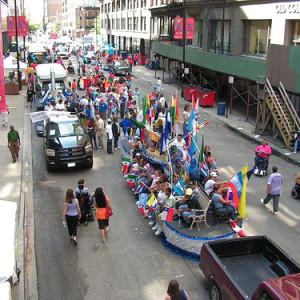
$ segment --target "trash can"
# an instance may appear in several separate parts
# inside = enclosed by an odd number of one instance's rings
[[[214,104],[215,92],[211,90],[207,89],[197,89],[196,92],[196,99],[199,99],[199,105],[203,106],[213,106]]]
[[[196,97],[196,91],[198,87],[199,89],[199,86],[190,84],[186,85],[183,85],[183,96],[185,100],[192,101],[192,98],[193,96]],[[195,97],[194,99],[196,99]]]
[[[122,59],[126,60],[128,56],[128,52],[126,51],[121,51],[121,54],[120,52]]]
[[[218,102],[217,107],[217,115],[221,115],[221,116],[225,115],[225,111],[226,103],[224,102]]]

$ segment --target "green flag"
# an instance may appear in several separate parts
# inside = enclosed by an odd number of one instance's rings
[[[202,133],[202,140],[201,149],[199,154],[198,163],[202,163],[204,160],[204,136]]]

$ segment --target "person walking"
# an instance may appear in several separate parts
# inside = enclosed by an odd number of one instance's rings
[[[177,280],[174,279],[170,281],[169,284],[167,292],[168,295],[166,296],[165,300],[190,300],[190,298],[186,291],[182,289],[179,289],[179,285],[177,281]]]
[[[107,153],[109,154],[113,154],[112,149],[112,141],[113,137],[112,126],[112,122],[110,118],[109,120],[108,118],[106,127],[105,131],[107,136]]]
[[[81,213],[78,200],[75,197],[73,189],[68,189],[66,193],[66,197],[65,197],[63,214],[62,219],[63,223],[65,218],[67,223],[68,231],[70,238],[71,241],[73,241],[75,246],[77,246],[77,228],[78,222],[81,218]]]
[[[91,118],[88,123],[88,125],[87,127],[89,139],[93,149],[98,149],[96,135],[97,125],[94,119],[95,118]],[[93,144],[94,141],[94,146]]]
[[[20,137],[18,131],[14,129],[14,126],[10,126],[10,130],[7,135],[8,141],[8,147],[10,150],[12,156],[13,162],[14,163],[15,163],[17,158],[18,158],[18,154],[20,149]]]
[[[96,115],[96,127],[97,141],[99,149],[103,148],[104,147],[103,144],[103,139],[102,141],[103,135],[105,130],[104,123],[103,119],[101,119],[100,115]]]
[[[2,114],[3,126],[3,127],[7,127],[8,125],[8,116],[9,112],[7,103],[4,104],[6,105],[1,108],[0,109],[0,113]]]
[[[261,204],[264,206],[271,200],[273,199],[273,211],[274,215],[277,215],[278,211],[280,197],[282,184],[283,180],[281,174],[277,172],[278,168],[274,165],[272,168],[272,173],[269,177],[268,182],[266,193],[266,197],[263,199],[261,199]]]
[[[26,107],[32,107],[34,93],[33,88],[31,85],[28,85],[27,92],[27,100]]]
[[[106,233],[108,232],[109,220],[107,216],[107,208],[112,211],[111,206],[109,199],[104,193],[102,188],[98,187],[92,195],[95,199],[95,205],[97,210],[96,213],[96,219],[97,217],[101,238],[101,242],[104,243],[106,242]]]
[[[112,129],[114,140],[114,149],[117,150],[121,147],[118,146],[118,141],[120,134],[120,127],[118,123],[118,117],[116,117],[115,116],[114,121],[112,125]]]
[[[155,90],[154,88],[155,92],[160,93],[161,89],[161,81],[160,77],[157,77],[157,80],[155,84]]]

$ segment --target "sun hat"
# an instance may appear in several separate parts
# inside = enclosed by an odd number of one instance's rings
[[[218,177],[217,173],[215,172],[211,172],[210,175],[210,177]]]
[[[188,188],[185,193],[185,195],[189,195],[189,196],[193,194],[193,190],[189,188]]]

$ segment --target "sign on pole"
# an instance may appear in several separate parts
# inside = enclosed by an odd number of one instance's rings
[[[24,16],[19,16],[17,17],[18,27],[18,36],[26,36],[29,32],[29,24],[30,23],[26,22],[26,17]],[[10,38],[11,37],[16,35],[15,24],[15,17],[13,16],[8,16],[7,19],[7,34]]]
[[[183,39],[183,18],[176,17],[174,20],[174,39]],[[185,35],[185,39],[194,39],[194,18],[186,18],[186,27],[185,25],[186,30]]]
[[[3,61],[3,49],[2,38],[2,34],[0,34],[0,109],[6,108],[5,88],[4,74]],[[0,22],[0,33],[2,33],[2,22]],[[0,5],[0,17],[1,15],[1,6],[3,5]]]

